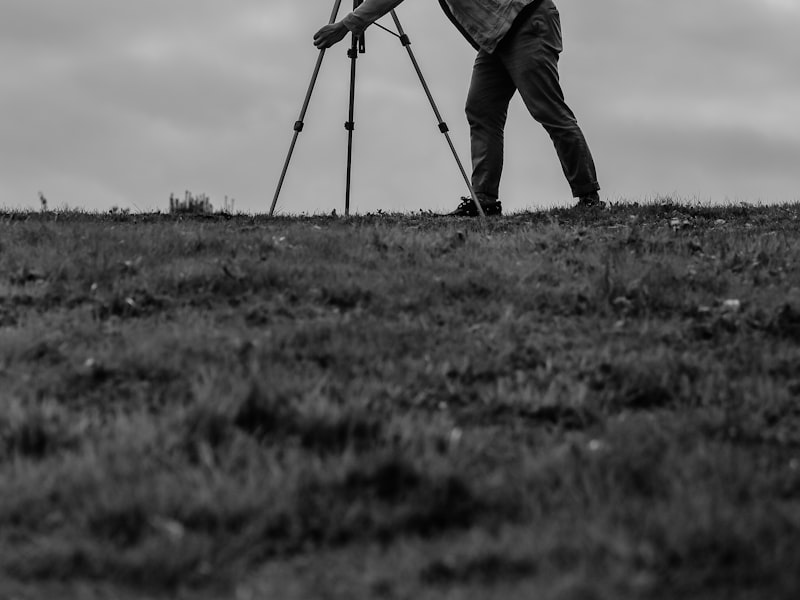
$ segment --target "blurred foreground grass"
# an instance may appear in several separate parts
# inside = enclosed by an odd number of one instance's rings
[[[545,211],[478,222],[421,215],[326,218],[174,218],[160,215],[0,214],[0,597],[383,598],[800,598],[800,205],[718,208],[661,204],[613,206],[605,212]]]

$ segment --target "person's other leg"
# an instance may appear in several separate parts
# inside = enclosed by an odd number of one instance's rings
[[[476,195],[481,202],[490,202],[498,199],[500,180],[503,168],[504,144],[504,130],[510,101],[516,90],[514,83],[502,62],[495,56],[481,50],[475,60],[466,106],[467,117],[470,127],[472,164],[473,168],[472,183]]]
[[[595,196],[599,188],[595,166],[589,147],[573,113],[566,103],[560,83],[558,69],[559,56],[562,50],[562,38],[559,12],[552,1],[548,0],[508,39],[504,40],[497,54],[505,65],[529,112],[547,131],[553,142],[567,180],[575,197]]]

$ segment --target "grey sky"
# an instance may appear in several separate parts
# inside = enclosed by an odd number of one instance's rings
[[[37,192],[41,189],[53,205],[105,210],[114,205],[140,210],[165,209],[170,192],[207,193],[218,206],[225,195],[236,197],[236,209],[256,212],[268,209],[317,54],[310,37],[329,17],[333,0],[140,0],[134,3],[117,0],[3,0],[0,28],[0,207],[38,207]],[[800,201],[800,43],[800,0],[603,0],[559,0],[566,46],[562,61],[562,80],[568,100],[580,120],[596,158],[605,198],[633,200],[669,195],[704,201]],[[372,28],[368,33],[368,53],[360,58],[356,121],[353,208],[358,211],[451,208],[466,190],[403,48],[389,35]],[[279,205],[284,212],[328,212],[343,205],[348,69],[344,43],[328,52]],[[397,9],[463,160],[468,161],[468,134],[463,108],[474,52],[440,13],[435,0],[408,0]],[[546,134],[515,99],[509,119],[502,199],[507,210],[570,204],[569,192]]]

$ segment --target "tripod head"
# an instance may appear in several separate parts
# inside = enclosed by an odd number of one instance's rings
[[[350,54],[357,52],[362,54],[366,52],[365,35],[363,31],[360,35],[354,35],[354,40],[353,46],[348,53],[349,57],[352,58],[354,57]],[[363,2],[363,0],[353,0],[353,10],[356,10]]]

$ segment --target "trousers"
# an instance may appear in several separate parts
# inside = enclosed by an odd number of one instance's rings
[[[470,130],[473,174],[472,181],[474,192],[482,202],[498,199],[504,152],[504,132],[510,102],[517,90],[531,115],[549,133],[574,198],[596,193],[600,188],[592,155],[574,114],[565,101],[559,78],[558,62],[563,46],[560,16],[553,0],[546,0],[534,10],[522,12],[494,52],[479,51],[474,64],[466,105],[466,112]]]

